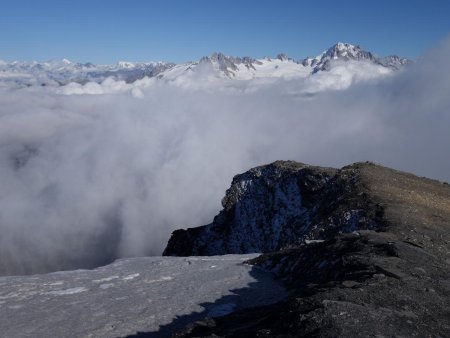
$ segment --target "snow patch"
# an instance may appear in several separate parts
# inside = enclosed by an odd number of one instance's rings
[[[122,280],[126,281],[131,280],[139,276],[141,274],[137,273],[133,273],[135,274],[131,274],[122,278]]]
[[[72,288],[61,290],[56,290],[47,292],[44,294],[60,296],[63,295],[70,295],[88,291],[88,289],[84,287],[74,287],[76,288]]]
[[[57,282],[45,283],[42,285],[49,286],[57,286],[62,285],[65,283],[62,281],[55,281]]]
[[[324,242],[324,240],[313,240],[305,239],[305,244],[309,244],[320,243]]]
[[[119,278],[119,276],[115,275],[113,276],[107,277],[100,279],[94,280],[91,282],[97,283],[101,283],[106,282]]]
[[[112,283],[104,283],[106,284],[101,284],[99,287],[102,289],[107,289],[114,286],[114,284]]]
[[[153,283],[169,281],[174,279],[173,277],[169,276],[162,276],[161,278],[150,280],[145,280],[145,283],[149,283],[149,284]]]

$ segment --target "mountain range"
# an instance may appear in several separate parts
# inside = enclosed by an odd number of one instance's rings
[[[275,58],[267,57],[257,59],[250,57],[234,57],[225,55],[221,53],[214,53],[210,56],[204,56],[199,60],[178,64],[167,62],[130,62],[122,61],[112,65],[104,65],[89,63],[76,63],[65,59],[58,61],[39,62],[35,61],[29,62],[5,62],[0,60],[0,84],[19,87],[36,85],[47,86],[56,86],[65,85],[72,82],[83,84],[90,82],[100,83],[109,78],[130,83],[146,77],[169,80],[174,80],[182,76],[194,73],[200,73],[205,70],[212,70],[215,77],[243,80],[247,80],[255,78],[306,77],[321,72],[328,71],[337,63],[349,61],[356,61],[362,63],[368,63],[387,71],[395,71],[407,65],[412,60],[394,55],[385,57],[378,57],[374,53],[364,50],[360,46],[339,42],[326,50],[318,56],[295,60],[284,54],[278,54]]]

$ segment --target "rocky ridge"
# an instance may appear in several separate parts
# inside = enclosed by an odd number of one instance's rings
[[[176,249],[176,239],[188,238],[190,245],[182,249],[204,250],[233,249],[237,246],[218,245],[212,229],[218,228],[230,238],[229,233],[238,231],[236,224],[251,229],[251,223],[232,218],[225,222],[226,216],[243,215],[242,207],[249,208],[248,213],[263,199],[269,201],[266,207],[273,206],[276,187],[287,187],[286,183],[296,177],[297,187],[284,195],[291,201],[303,201],[295,207],[305,210],[301,213],[288,213],[285,224],[298,224],[305,232],[296,232],[289,245],[266,246],[266,253],[249,262],[256,267],[273,272],[290,288],[290,298],[277,304],[236,312],[222,318],[210,318],[190,325],[174,337],[447,337],[450,331],[450,233],[450,189],[449,184],[415,176],[369,163],[359,163],[338,169],[312,167],[293,162],[276,162],[269,165],[253,169],[242,175],[236,176],[224,199],[224,209],[211,225],[174,233],[166,251]],[[237,189],[245,179],[252,179],[252,189]],[[266,218],[268,229],[277,217],[275,213]],[[212,235],[210,249],[205,234],[208,226]],[[259,243],[259,237],[251,235],[246,241]],[[255,204],[244,202],[253,194]],[[295,223],[299,220],[310,219],[307,223]]]

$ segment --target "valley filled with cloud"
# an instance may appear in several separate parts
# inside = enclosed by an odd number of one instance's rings
[[[450,115],[450,40],[447,40],[398,72],[389,72],[371,64],[358,61],[337,62],[331,70],[304,77],[257,78],[248,80],[237,80],[217,77],[212,68],[204,67],[187,75],[169,79],[144,78],[131,83],[109,79],[99,83],[71,83],[61,86],[0,87],[0,185],[2,189],[0,201],[0,269],[3,274],[19,274],[101,266],[119,257],[160,255],[174,229],[208,224],[221,207],[219,203],[235,174],[275,160],[294,160],[314,165],[339,166],[358,161],[370,161],[444,181],[450,181],[450,158],[448,154]]]

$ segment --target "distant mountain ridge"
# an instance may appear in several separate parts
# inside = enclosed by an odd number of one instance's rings
[[[370,52],[363,50],[361,46],[338,42],[318,56],[295,60],[282,53],[273,58],[267,57],[260,59],[249,57],[238,57],[228,56],[219,52],[214,53],[210,56],[204,56],[200,60],[178,64],[166,62],[135,62],[121,61],[113,65],[99,65],[91,63],[77,63],[64,59],[59,61],[37,62],[9,62],[0,61],[0,84],[20,86],[46,85],[55,86],[65,85],[71,82],[83,84],[89,82],[95,82],[100,83],[109,78],[130,83],[146,77],[173,80],[185,75],[195,73],[205,68],[212,70],[216,77],[245,80],[256,78],[299,77],[306,77],[316,73],[330,70],[336,62],[356,61],[369,63],[386,69],[390,71],[396,71],[412,61],[395,55],[381,58]]]

